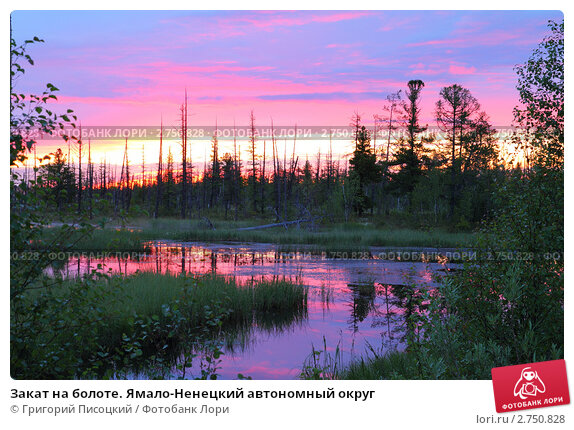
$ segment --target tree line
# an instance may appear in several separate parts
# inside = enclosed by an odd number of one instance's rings
[[[247,216],[273,216],[277,220],[314,216],[339,221],[367,215],[408,217],[429,223],[454,222],[464,225],[478,222],[493,211],[490,202],[485,197],[495,182],[503,177],[509,168],[499,160],[497,140],[488,116],[470,90],[457,84],[442,88],[434,113],[438,127],[443,133],[442,140],[426,132],[428,126],[420,124],[421,110],[419,105],[425,84],[420,80],[410,80],[404,90],[390,94],[384,102],[383,114],[373,116],[373,127],[365,127],[362,116],[356,112],[351,119],[354,149],[345,159],[334,156],[332,139],[326,154],[317,153],[314,162],[297,155],[297,141],[282,144],[274,137],[273,126],[270,141],[261,139],[258,135],[255,113],[250,111],[247,145],[248,159],[242,161],[240,143],[234,137],[233,150],[221,154],[217,127],[212,139],[209,160],[205,159],[202,171],[190,162],[193,143],[188,141],[188,109],[187,92],[180,108],[181,137],[178,153],[172,153],[171,145],[165,155],[163,133],[160,137],[158,166],[146,176],[145,150],[142,146],[141,176],[132,173],[136,161],[129,160],[130,143],[126,138],[121,166],[102,161],[98,166],[91,157],[91,142],[70,142],[78,156],[74,161],[59,148],[34,170],[34,179],[43,178],[37,185],[49,189],[55,212],[93,215],[94,208],[117,216],[130,213],[157,217],[162,216],[186,218],[213,215],[236,219]]]
[[[170,145],[166,155],[164,137],[160,136],[157,166],[146,175],[145,151],[142,147],[141,176],[132,172],[139,161],[129,160],[130,143],[126,138],[121,166],[102,161],[98,166],[91,157],[91,141],[68,141],[68,155],[60,149],[46,157],[34,171],[35,185],[48,189],[54,212],[92,216],[95,209],[117,216],[128,214],[189,218],[211,215],[235,219],[246,217],[274,217],[277,221],[312,216],[334,221],[347,221],[351,218],[364,216],[393,217],[424,224],[448,223],[463,226],[471,226],[492,215],[495,208],[489,196],[494,188],[517,168],[529,170],[529,154],[515,165],[506,165],[499,156],[499,142],[488,115],[468,88],[454,84],[441,89],[432,114],[441,133],[440,138],[428,132],[428,125],[422,125],[420,102],[426,90],[423,80],[409,80],[404,88],[387,96],[381,113],[374,115],[368,126],[359,113],[353,114],[350,124],[353,130],[354,151],[343,158],[334,156],[332,141],[326,154],[317,153],[313,162],[298,155],[296,139],[282,146],[272,134],[269,140],[258,136],[256,114],[250,111],[247,144],[248,159],[242,159],[240,144],[234,137],[232,151],[221,152],[217,128],[211,140],[210,154],[201,167],[190,162],[194,144],[188,140],[188,92],[178,110],[181,138],[174,154]],[[78,156],[72,161],[70,145]],[[36,152],[34,144],[27,153]]]

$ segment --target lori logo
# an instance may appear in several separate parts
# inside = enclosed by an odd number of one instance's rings
[[[530,397],[535,397],[539,393],[545,393],[546,389],[544,384],[541,378],[539,377],[537,372],[530,367],[525,367],[522,371],[520,377],[515,386],[514,391],[514,396],[519,397],[524,400]]]
[[[561,405],[570,403],[565,363],[563,359],[550,361],[495,368],[492,369],[492,378],[496,408],[497,412],[505,412]]]

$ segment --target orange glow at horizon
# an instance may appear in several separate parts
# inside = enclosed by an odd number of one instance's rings
[[[159,157],[159,140],[133,141],[128,140],[128,156],[131,184],[156,183]],[[296,142],[295,158],[299,159],[298,167],[302,168],[307,159],[315,169],[320,152],[322,168],[324,168],[327,155],[332,144],[333,161],[339,162],[339,168],[345,168],[347,160],[352,155],[354,143],[349,140],[328,141],[322,140],[304,140]],[[119,185],[119,178],[124,157],[125,141],[91,142],[91,157],[97,179],[100,166],[105,163],[112,178],[109,184],[115,186]],[[201,181],[211,166],[211,141],[206,139],[188,143],[188,162],[192,163],[191,181],[196,182]],[[50,159],[42,160],[60,148],[67,160],[69,148],[70,163],[77,167],[78,161],[78,145],[69,146],[64,142],[40,141],[36,151],[37,167],[49,163]],[[506,167],[523,166],[526,159],[523,149],[517,146],[510,138],[498,140],[499,160]],[[162,158],[163,173],[165,176],[168,157],[170,150],[173,160],[172,170],[176,180],[181,173],[181,142],[174,139],[163,139]],[[271,141],[267,139],[261,139],[257,144],[256,155],[260,164],[263,159],[263,145],[265,141],[266,176],[271,177],[273,170],[273,165]],[[280,166],[289,161],[293,153],[293,140],[281,139],[276,142]],[[237,139],[238,159],[242,165],[242,175],[248,175],[250,168],[247,164],[251,156],[248,150],[249,141]],[[233,156],[233,140],[218,140],[220,162],[223,155],[227,153]],[[82,161],[83,171],[88,167],[88,146],[85,141],[82,150]],[[32,151],[23,165],[17,169],[30,169],[34,167],[34,152]],[[377,153],[381,156],[380,148],[386,144],[386,140],[380,137],[377,143]],[[446,147],[450,144],[445,141],[435,142],[439,147]],[[302,154],[301,146],[306,151]]]

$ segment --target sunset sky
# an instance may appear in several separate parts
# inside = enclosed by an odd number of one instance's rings
[[[36,62],[18,83],[17,92],[39,93],[49,81],[61,90],[58,96],[61,108],[73,108],[84,126],[158,126],[162,116],[164,124],[176,126],[185,89],[189,98],[189,125],[248,124],[250,110],[254,110],[258,125],[279,124],[346,126],[355,110],[369,122],[381,109],[388,94],[404,88],[409,79],[421,79],[426,83],[422,95],[422,122],[434,126],[433,111],[441,88],[455,83],[468,87],[497,126],[510,125],[517,100],[515,65],[524,62],[548,31],[547,20],[562,20],[562,14],[557,11],[308,11],[101,12],[17,11],[12,13],[13,37],[19,42],[37,35],[46,42],[32,46],[29,52]],[[104,156],[121,163],[121,142],[93,142],[96,163]],[[194,160],[203,160],[206,142],[191,142]],[[315,142],[297,150],[312,157],[326,142]],[[146,143],[146,160],[157,160],[157,141]],[[130,143],[134,161],[141,160],[141,142]],[[38,152],[50,151],[63,144],[52,141],[42,143]],[[336,152],[347,152],[349,142],[337,142]]]

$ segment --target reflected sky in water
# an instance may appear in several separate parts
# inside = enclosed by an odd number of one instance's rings
[[[114,273],[132,274],[138,271],[149,271],[161,273],[216,274],[235,277],[241,283],[259,279],[276,277],[297,280],[309,288],[308,315],[305,319],[280,330],[258,327],[252,327],[248,334],[235,342],[231,348],[225,346],[219,374],[223,379],[236,379],[238,373],[257,379],[292,379],[297,377],[304,362],[313,349],[323,349],[325,339],[328,351],[333,352],[338,347],[341,352],[341,359],[345,362],[366,354],[369,347],[382,351],[401,347],[402,311],[393,299],[392,291],[393,285],[413,284],[435,286],[433,275],[445,271],[445,265],[418,261],[402,261],[367,258],[365,254],[347,255],[348,259],[331,259],[305,252],[280,252],[276,245],[254,244],[219,244],[152,242],[150,254],[107,258],[70,258],[59,268],[64,276],[73,276],[95,269],[99,265]],[[186,376],[195,377],[199,372],[192,367]]]

